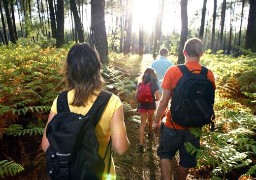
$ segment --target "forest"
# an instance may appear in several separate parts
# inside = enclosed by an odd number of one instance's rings
[[[169,51],[169,59],[175,64],[183,64],[185,60],[183,54],[183,47],[187,39],[193,37],[200,38],[204,43],[204,54],[200,62],[211,69],[215,75],[217,87],[215,100],[216,128],[213,133],[206,126],[200,135],[202,139],[200,150],[192,146],[187,147],[191,153],[197,152],[198,164],[196,168],[190,170],[189,179],[231,179],[256,179],[256,173],[256,32],[256,0],[101,0],[0,0],[0,13],[1,17],[0,30],[0,141],[0,179],[47,179],[45,163],[45,156],[40,146],[42,136],[52,102],[63,87],[61,67],[71,46],[76,43],[83,42],[90,42],[98,51],[103,65],[102,74],[106,82],[106,89],[118,95],[124,105],[125,121],[131,146],[127,154],[123,156],[113,154],[117,173],[117,179],[160,179],[160,166],[156,151],[158,144],[158,136],[152,140],[147,139],[147,152],[142,156],[135,150],[138,143],[140,118],[136,111],[137,107],[134,94],[139,77],[143,71],[153,60],[152,54],[158,53],[160,47],[166,47]],[[174,161],[172,175],[176,179]]]

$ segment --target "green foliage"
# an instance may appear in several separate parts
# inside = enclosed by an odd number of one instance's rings
[[[5,160],[1,160],[0,163],[0,175],[3,179],[6,176],[13,176],[18,173],[24,170],[24,168],[22,167],[23,166],[12,161]]]
[[[256,77],[256,56],[245,56],[235,57],[224,55],[220,53],[216,55],[206,53],[202,59],[203,64],[210,67],[213,71],[217,80],[217,91],[222,98],[234,99],[235,101],[244,105],[251,109],[254,115],[256,112]]]
[[[37,169],[42,163],[42,158],[32,155],[39,147],[40,140],[42,136],[50,107],[59,90],[62,88],[60,72],[61,65],[64,61],[66,59],[67,49],[62,49],[48,48],[42,49],[43,44],[36,44],[26,39],[21,39],[17,45],[4,46],[0,46],[0,72],[0,130],[1,144],[7,144],[5,141],[9,138],[14,137],[15,144],[19,145],[20,151],[16,153],[7,145],[1,146],[0,151],[5,153],[5,157],[12,159],[25,165],[24,168],[28,168],[33,165]],[[4,163],[3,166],[4,170],[1,175],[7,176],[16,174],[21,171],[14,163]]]
[[[33,127],[26,129],[24,129],[22,125],[18,124],[13,124],[11,125],[7,128],[7,129],[5,133],[8,135],[17,136],[23,136],[27,134],[30,136],[41,135],[39,136],[43,135],[44,129],[43,127]]]

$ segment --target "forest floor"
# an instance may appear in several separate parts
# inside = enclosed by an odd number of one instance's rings
[[[148,128],[146,128],[145,133],[145,150],[144,153],[138,152],[137,147],[139,143],[139,137],[140,117],[135,108],[130,112],[125,114],[125,122],[127,130],[128,137],[131,145],[129,151],[125,155],[121,156],[114,154],[114,159],[116,167],[117,179],[142,180],[160,180],[161,176],[160,161],[157,155],[157,149],[159,142],[159,137],[155,135],[151,137],[147,136],[148,132]],[[141,73],[151,64],[153,60],[152,55],[144,55],[141,64]],[[171,161],[171,174],[172,180],[177,179],[177,157]],[[191,174],[187,179],[194,179]]]

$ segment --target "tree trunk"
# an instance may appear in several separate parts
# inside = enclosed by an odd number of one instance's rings
[[[61,47],[64,43],[64,1],[62,0],[57,0],[57,9],[56,13],[57,29],[58,34],[57,32],[56,34],[56,45],[57,47]]]
[[[217,0],[214,0],[214,5],[213,20],[212,29],[211,44],[211,48],[213,52],[216,52],[214,47],[215,43],[215,32],[216,18],[217,4]]]
[[[187,6],[188,0],[181,0],[181,21],[182,25],[181,30],[180,43],[179,47],[178,62],[176,63],[180,64],[184,64],[185,60],[184,59],[183,51],[184,45],[187,39],[188,31],[188,23]]]
[[[31,4],[31,0],[27,0],[28,4],[29,12],[30,21],[32,24],[32,15]]]
[[[238,42],[238,46],[241,47],[241,38],[242,26],[244,15],[244,10],[245,0],[243,0],[242,3],[241,17],[240,24],[239,33]]]
[[[14,5],[12,1],[11,2],[10,4],[11,6],[12,20],[13,24],[13,28],[15,39],[18,40],[17,30],[15,22],[15,16],[14,9]]]
[[[54,11],[53,0],[48,0],[50,14],[51,24],[52,38],[56,38],[56,27],[55,12]]]
[[[256,1],[254,0],[250,0],[250,7],[248,21],[247,29],[246,34],[246,40],[245,47],[246,49],[250,49],[254,52],[256,52],[256,32],[255,34],[256,30]]]
[[[153,54],[158,52],[157,51],[161,48],[160,47],[162,30],[162,22],[164,7],[164,0],[160,0],[159,2],[158,0],[158,7],[160,7],[156,9],[158,9],[157,15],[158,14],[156,19],[155,28],[154,41],[153,50]]]
[[[218,45],[217,50],[221,49],[225,50],[223,46],[223,38],[224,26],[225,20],[226,6],[226,0],[223,0],[222,4],[221,17],[221,23],[220,36]]]
[[[5,12],[6,12],[6,16],[9,32],[10,40],[11,42],[16,44],[16,41],[14,33],[12,20],[10,14],[9,9],[8,0],[3,0]]]
[[[16,0],[16,4],[17,8],[19,21],[20,23],[21,33],[22,37],[24,37],[23,30],[23,26],[20,13],[20,9],[18,8],[20,8],[18,4],[18,1]],[[21,3],[21,2],[20,1],[20,3]],[[20,6],[21,6],[21,5],[20,4]]]
[[[7,45],[8,45],[8,40],[7,36],[6,27],[3,14],[2,9],[1,0],[0,3],[0,8],[1,18],[3,30],[4,35],[3,36],[3,43]]]
[[[230,20],[230,25],[229,36],[228,49],[227,54],[230,54],[231,52],[232,37],[233,29],[233,17],[232,16],[235,15],[231,13],[234,12],[233,3],[233,1],[231,1],[230,8],[230,18],[231,16]]]
[[[127,4],[126,9],[127,7],[126,18],[127,16],[126,21],[125,29],[126,33],[124,41],[124,54],[127,54],[131,52],[131,46],[132,30],[132,13],[131,9],[132,5],[132,0],[127,0]]]
[[[28,26],[29,26],[28,23],[27,17],[28,19],[27,15],[26,10],[27,12],[27,7],[25,1],[26,0],[22,0],[23,14],[23,20],[22,20],[25,25],[25,28],[24,37],[27,38],[29,33],[28,30],[29,29]]]
[[[144,49],[144,31],[143,33],[144,29],[143,31],[143,25],[140,25],[139,34],[139,55],[143,55]]]
[[[206,9],[207,0],[204,0],[203,5],[202,11],[201,24],[200,28],[199,37],[202,41],[203,40],[204,30],[205,21]]]
[[[120,51],[118,52],[122,53],[123,51],[123,38],[124,40],[123,36],[124,38],[123,27],[124,27],[123,22],[123,13],[121,13],[120,18],[120,26],[119,24],[120,28],[120,34],[121,32],[120,37],[120,44],[119,42],[120,46]],[[122,1],[124,0],[120,0],[120,7],[122,7]]]
[[[105,0],[95,0],[91,1],[91,24],[90,41],[96,48],[98,50],[102,63],[105,63],[108,55],[108,45],[106,32],[105,21],[105,10],[104,12],[105,4]]]
[[[40,8],[40,4],[39,0],[37,0],[38,16],[39,18],[40,27],[42,24],[41,12],[40,14],[41,11]]]
[[[76,34],[77,32],[79,42],[84,42],[84,33],[83,28],[80,17],[79,16],[75,0],[70,0],[70,8],[73,13],[74,20],[75,24]]]

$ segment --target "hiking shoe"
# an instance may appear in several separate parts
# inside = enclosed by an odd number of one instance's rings
[[[142,153],[146,150],[144,150],[144,145],[138,145],[137,150],[138,152]]]

